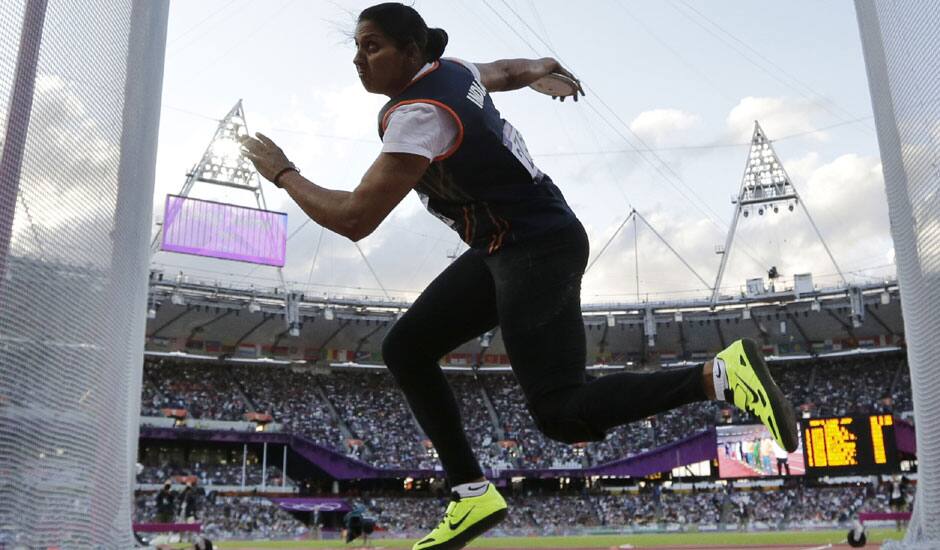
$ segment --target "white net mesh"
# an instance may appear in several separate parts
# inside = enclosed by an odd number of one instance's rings
[[[940,422],[940,370],[937,359],[940,355],[940,209],[940,65],[940,3],[933,0],[888,1],[857,0],[856,5],[878,134],[898,269],[913,393],[918,453],[918,480],[913,517],[904,541],[885,544],[891,548],[940,548]]]
[[[71,2],[0,0],[0,254],[0,547],[127,548],[134,546],[131,532],[132,468],[135,463],[145,317],[149,227],[167,12],[166,1],[103,0]]]

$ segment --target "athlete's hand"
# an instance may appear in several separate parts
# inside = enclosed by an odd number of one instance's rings
[[[251,160],[259,174],[279,187],[278,177],[287,171],[296,170],[295,166],[286,156],[281,148],[265,135],[257,131],[255,139],[247,135],[240,138],[242,154]]]
[[[578,88],[573,97],[574,101],[577,102],[579,92],[582,97],[586,95],[582,87],[580,80],[574,76],[571,72],[564,68],[560,63],[556,61],[556,65],[551,72],[551,74],[556,74],[564,76],[573,80],[577,84]],[[552,99],[558,99],[563,103],[567,96],[552,96]]]

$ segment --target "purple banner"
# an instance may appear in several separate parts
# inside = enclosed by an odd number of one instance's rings
[[[346,512],[351,509],[347,502],[343,499],[329,498],[270,498],[269,500],[278,505],[283,509],[288,511],[305,512],[312,512],[316,511],[325,512]]]
[[[285,263],[286,253],[287,214],[168,194],[166,199],[161,250],[166,251],[282,267]]]

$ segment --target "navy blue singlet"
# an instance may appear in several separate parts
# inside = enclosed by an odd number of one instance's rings
[[[448,112],[457,122],[458,138],[452,148],[433,160],[415,189],[428,210],[454,229],[469,246],[491,254],[506,246],[548,233],[572,223],[576,218],[556,185],[535,166],[518,131],[502,118],[484,87],[465,66],[453,61],[441,60],[398,95],[387,102],[379,113],[379,136],[383,137],[390,114],[398,107],[412,103],[432,103]]]

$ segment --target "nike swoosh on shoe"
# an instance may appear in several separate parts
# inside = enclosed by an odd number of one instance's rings
[[[468,517],[475,507],[475,506],[470,508],[466,513],[459,521],[455,523],[448,521],[448,524],[451,530],[456,530]]]

